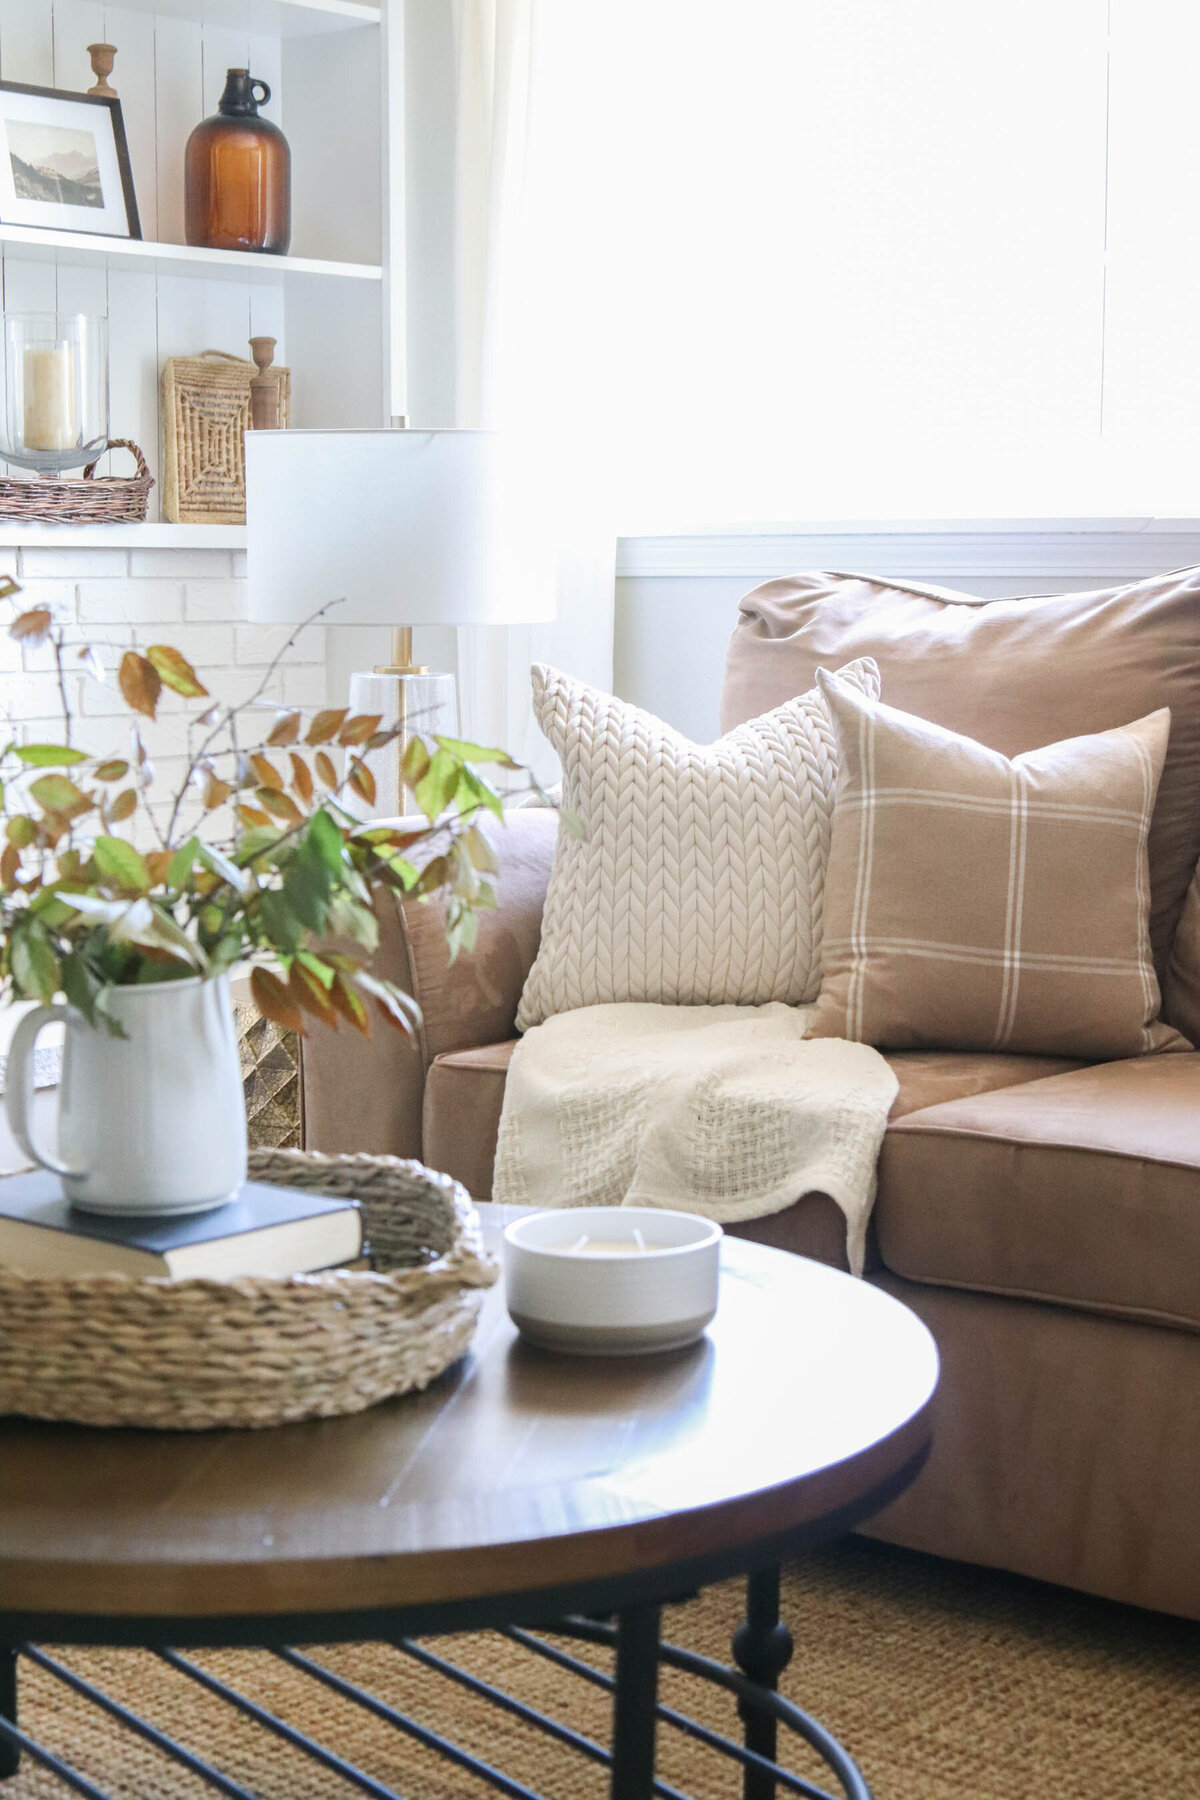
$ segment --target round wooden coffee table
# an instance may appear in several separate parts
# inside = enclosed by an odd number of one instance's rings
[[[864,1800],[866,1784],[848,1756],[815,1722],[773,1692],[791,1645],[778,1614],[779,1562],[865,1521],[912,1481],[927,1453],[938,1358],[927,1330],[907,1309],[871,1286],[785,1253],[727,1238],[719,1313],[704,1340],[689,1349],[641,1359],[567,1359],[524,1345],[507,1319],[500,1287],[491,1291],[471,1353],[427,1391],[348,1418],[262,1431],[181,1434],[99,1431],[10,1420],[0,1426],[0,1776],[12,1773],[22,1752],[41,1762],[49,1756],[20,1726],[16,1673],[22,1655],[66,1678],[39,1643],[130,1645],[167,1649],[172,1662],[246,1713],[253,1705],[177,1654],[188,1646],[264,1645],[384,1717],[390,1710],[289,1646],[351,1640],[389,1641],[452,1673],[456,1667],[411,1638],[498,1626],[578,1672],[576,1661],[530,1633],[537,1626],[616,1646],[611,1791],[616,1800],[647,1800],[654,1790],[654,1746],[657,1706],[659,1660],[706,1675],[737,1694],[746,1743],[720,1742],[741,1765],[747,1798],[823,1791],[775,1768],[777,1723],[799,1730],[822,1754],[851,1800]],[[730,1669],[659,1642],[660,1606],[713,1580],[747,1574],[749,1600]],[[413,1721],[392,1713],[396,1725],[520,1800],[539,1797]],[[508,1213],[481,1208],[494,1246]],[[561,1723],[532,1714],[527,1722],[569,1742]],[[490,1688],[483,1696],[525,1717],[529,1710]],[[130,1714],[123,1721],[146,1736],[154,1730]]]

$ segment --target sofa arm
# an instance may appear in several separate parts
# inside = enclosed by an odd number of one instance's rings
[[[301,1049],[304,1147],[332,1154],[365,1151],[420,1158],[422,1151],[422,1111],[426,1070],[436,1055],[511,1038],[520,994],[539,947],[541,919],[557,835],[558,814],[550,809],[521,808],[508,811],[505,824],[490,831],[499,859],[496,909],[481,914],[476,949],[451,964],[445,940],[445,900],[397,904],[387,892],[379,896],[380,946],[376,971],[415,997],[424,1020],[415,1044],[380,1023],[369,1040],[345,1026],[336,1032],[313,1022]]]

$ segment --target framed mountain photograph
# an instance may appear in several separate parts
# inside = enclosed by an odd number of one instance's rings
[[[129,238],[141,238],[141,234],[120,102],[114,97],[95,96],[0,81],[0,222]]]

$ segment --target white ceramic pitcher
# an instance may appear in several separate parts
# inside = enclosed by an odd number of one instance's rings
[[[104,1008],[124,1028],[124,1038],[90,1025],[75,1008],[64,1005],[38,1007],[19,1022],[11,1044],[5,1101],[9,1127],[23,1152],[62,1178],[65,1195],[75,1206],[98,1213],[184,1213],[208,1210],[226,1202],[246,1177],[247,1127],[228,976],[106,989]],[[59,1019],[65,1023],[65,1044],[59,1098],[56,1152],[39,1146],[30,1135],[34,1045],[40,1030]]]

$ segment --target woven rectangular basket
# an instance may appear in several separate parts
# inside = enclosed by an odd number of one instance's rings
[[[106,449],[128,449],[135,458],[138,473],[132,477],[93,477],[98,459],[87,465],[81,478],[33,477],[0,477],[0,518],[32,522],[80,524],[111,524],[143,522],[146,518],[150,490],[154,484],[141,449],[132,440],[108,439]]]
[[[197,357],[169,357],[163,366],[162,383],[163,518],[172,523],[242,524],[246,518],[244,436],[250,425],[250,382],[256,371],[254,363],[223,352],[207,350]],[[286,428],[290,419],[291,374],[287,367],[272,368],[278,384],[280,426]]]
[[[375,1269],[235,1280],[27,1276],[0,1268],[0,1413],[97,1426],[139,1426],[178,1430],[262,1426],[351,1413],[430,1382],[464,1353],[474,1331],[486,1288],[497,1280],[498,1268],[482,1251],[478,1217],[461,1185],[412,1161],[362,1155],[329,1157],[289,1150],[256,1150],[250,1155],[250,1178],[358,1201],[362,1206]]]

